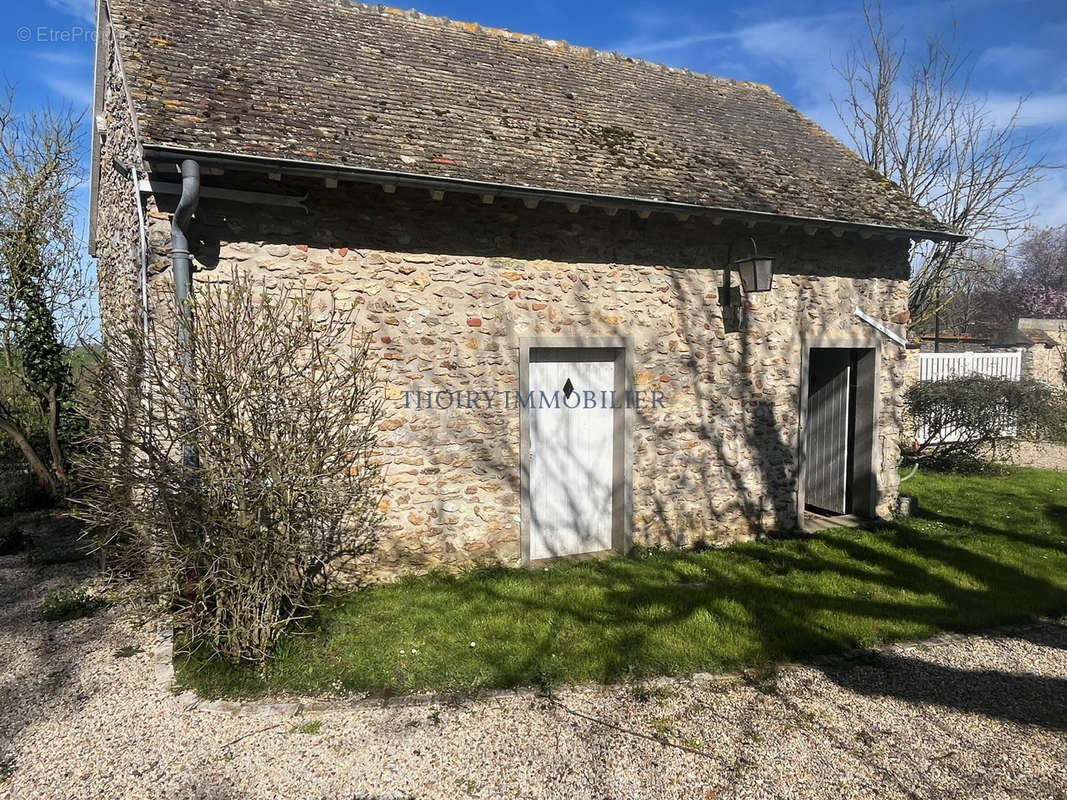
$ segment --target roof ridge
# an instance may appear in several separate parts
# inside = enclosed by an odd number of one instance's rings
[[[756,88],[775,94],[774,90],[767,84],[730,78],[697,71],[684,67],[679,67],[624,54],[617,51],[602,50],[591,46],[579,46],[560,39],[549,39],[536,34],[516,32],[508,29],[481,25],[480,23],[455,20],[448,17],[428,14],[413,8],[407,10],[383,4],[364,3],[359,0],[336,0],[343,6],[355,8],[383,16],[402,17],[409,20],[441,25],[473,34],[486,34],[510,40],[542,45],[555,50],[602,61],[611,61],[641,65],[664,73],[681,74],[726,83]]]

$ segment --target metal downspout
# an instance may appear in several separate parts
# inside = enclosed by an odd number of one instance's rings
[[[191,410],[195,399],[193,382],[194,344],[192,335],[193,311],[191,302],[192,280],[192,264],[188,246],[187,228],[199,201],[200,187],[200,168],[198,163],[190,158],[181,162],[182,191],[171,221],[171,257],[178,318],[178,330],[177,345],[181,367],[180,400],[186,414],[183,450],[183,466],[190,471],[199,468],[199,457],[195,443]]]

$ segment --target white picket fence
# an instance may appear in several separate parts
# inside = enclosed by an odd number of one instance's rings
[[[933,381],[975,376],[985,376],[1017,381],[1022,377],[1022,351],[996,353],[984,352],[942,353],[921,353],[919,357],[919,379]],[[1003,437],[1014,438],[1018,433],[1016,422],[1009,413],[1004,420],[1002,431]],[[953,430],[934,432],[938,440],[944,442],[961,441],[964,433]],[[916,433],[918,441],[923,442],[929,439],[931,433],[924,424],[919,426]]]
[[[919,357],[920,361],[920,380],[942,380],[976,375],[1002,378],[1015,381],[1021,380],[1022,372],[1022,351],[994,353],[990,352],[938,353],[921,353]]]

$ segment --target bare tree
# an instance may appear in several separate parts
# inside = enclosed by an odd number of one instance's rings
[[[383,400],[365,338],[355,330],[352,313],[314,303],[310,291],[270,291],[242,277],[229,286],[211,286],[193,294],[191,322],[162,313],[177,306],[172,286],[159,290],[156,318],[148,336],[140,327],[110,332],[103,342],[100,364],[87,372],[79,399],[91,433],[77,455],[78,474],[86,486],[75,500],[75,513],[90,523],[111,567],[145,577],[151,590],[177,609],[179,621],[191,641],[233,661],[263,659],[282,630],[309,610],[321,593],[333,568],[364,553],[375,544],[382,487],[376,442]],[[195,354],[191,375],[176,350],[177,327],[184,325]],[[199,455],[194,468],[182,456],[190,437]],[[190,382],[197,388],[190,398],[181,388]]]
[[[1067,223],[1058,227],[1041,229],[1029,233],[1018,245],[1015,255],[1015,271],[1027,285],[1063,292],[1067,291]],[[1044,315],[1038,309],[1033,316]]]
[[[64,412],[69,409],[70,377],[69,349],[63,341],[84,306],[89,289],[81,264],[80,243],[75,235],[73,194],[82,181],[80,117],[68,111],[45,110],[21,115],[14,110],[14,94],[11,90],[0,107],[0,430],[15,442],[35,478],[54,495],[61,494],[68,481],[61,430]]]
[[[1007,331],[1019,317],[1067,318],[1067,226],[1029,231],[1019,240],[1007,259],[1002,252],[990,252],[990,257],[998,260],[988,268],[988,279],[981,281],[963,281],[957,292],[949,290],[950,300],[942,306],[940,315],[943,327],[958,333],[983,333],[995,335]]]
[[[1003,290],[1011,272],[1011,260],[1006,252],[1000,247],[984,247],[973,243],[968,249],[970,269],[955,270],[945,278],[945,284],[941,290],[942,300],[937,310],[942,332],[954,335],[986,335],[1000,333],[1005,325],[993,322],[994,316],[998,319],[1015,313],[1015,304],[1006,301],[1003,297],[991,304],[990,299]],[[977,275],[985,276],[982,281],[974,280]]]
[[[920,243],[914,246],[910,304],[913,326],[928,322],[958,290],[984,274],[1001,259],[988,257],[991,250],[1005,251],[1030,220],[1022,194],[1041,179],[1049,165],[1033,153],[1034,141],[1020,128],[1019,115],[1026,98],[1020,99],[1008,121],[997,121],[988,103],[971,91],[971,65],[940,37],[930,36],[919,54],[910,53],[904,40],[888,30],[882,7],[865,3],[866,40],[854,47],[838,70],[846,84],[843,97],[834,99],[835,108],[858,151],[870,166],[897,183],[909,197],[927,207],[954,230],[973,238],[969,243]]]

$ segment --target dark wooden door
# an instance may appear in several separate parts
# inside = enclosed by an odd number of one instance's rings
[[[805,483],[805,504],[836,514],[846,514],[849,461],[849,390],[851,363],[850,350],[843,348],[812,348],[810,357],[806,433]]]

